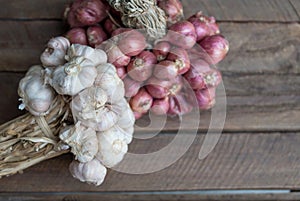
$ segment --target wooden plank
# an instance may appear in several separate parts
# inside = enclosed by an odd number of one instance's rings
[[[183,3],[185,10],[185,15],[189,16],[198,11],[201,10],[206,14],[210,15],[215,16],[217,20],[222,21],[253,21],[276,22],[295,22],[300,20],[299,16],[289,1],[273,0],[235,0],[184,0]]]
[[[300,2],[297,0],[289,0],[294,8],[296,13],[297,13],[298,16],[300,16]]]
[[[53,21],[20,21],[0,21],[0,26],[3,26],[0,30],[0,55],[1,59],[0,61],[1,71],[18,71],[16,70],[22,71],[26,70],[31,65],[40,63],[39,57],[45,46],[45,45],[50,38],[64,33],[64,27],[61,22]]]
[[[241,73],[248,73],[289,74],[300,74],[300,24],[271,24],[265,23],[261,24],[253,23],[238,23],[240,24],[232,23],[221,23],[221,33],[229,40],[230,46],[229,54],[223,62],[219,64],[219,68],[224,72]]]
[[[69,5],[67,4],[74,1],[72,0],[23,0],[21,1],[17,0],[13,0],[9,1],[1,0],[0,15],[0,19],[55,19],[61,19],[63,16],[64,9],[66,5]]]
[[[284,22],[299,21],[300,19],[292,5],[288,1],[274,0],[251,0],[253,1],[241,0],[237,1],[233,0],[184,0],[183,2],[185,13],[187,17],[197,11],[202,10],[204,13],[215,16],[218,20],[233,21],[257,21]],[[48,19],[61,19],[65,5],[73,0],[25,0],[23,1],[13,0],[11,1],[1,1],[2,5],[0,9],[0,19]]]
[[[68,172],[68,165],[72,159],[72,155],[65,155],[61,157],[43,162],[24,171],[24,173],[0,179],[1,193],[52,192],[58,193],[63,192],[97,192],[122,191],[122,192],[139,191],[201,190],[218,189],[222,190],[231,189],[299,189],[300,171],[300,148],[299,150],[300,137],[300,133],[270,133],[266,135],[265,133],[223,133],[218,143],[211,153],[203,160],[198,160],[198,155],[204,139],[205,135],[198,135],[186,153],[182,143],[176,145],[169,143],[179,139],[183,143],[192,136],[187,133],[181,136],[172,134],[161,134],[146,140],[134,140],[129,149],[129,153],[144,154],[142,159],[135,156],[129,160],[125,160],[120,164],[119,168],[123,170],[129,170],[133,172],[140,171],[150,168],[156,168],[181,152],[185,153],[182,157],[173,164],[159,171],[146,174],[129,174],[110,170],[103,185],[99,187],[88,185],[73,179]],[[155,152],[162,158],[150,157],[145,153],[152,153]],[[177,150],[162,153],[163,148],[169,148],[171,147]]]
[[[218,65],[219,69],[223,72],[237,73],[256,74],[266,73],[271,74],[300,74],[300,45],[300,24],[267,24],[247,23],[243,24],[229,23],[221,23],[222,32],[228,39],[230,43],[230,51],[226,59]],[[0,22],[1,29],[0,30],[0,54],[1,58],[0,63],[0,71],[25,71],[33,64],[39,63],[39,56],[48,40],[52,37],[64,33],[64,26],[62,22],[48,21],[36,21],[24,22],[8,21]]]
[[[277,76],[276,88],[270,82],[273,77],[260,75],[261,76],[252,76],[232,77],[232,81],[228,81],[225,85],[227,93],[227,105],[226,120],[224,128],[225,131],[276,131],[289,130],[291,131],[300,130],[299,118],[300,114],[300,103],[299,85],[299,80],[296,75],[292,80],[289,76]],[[216,125],[210,127],[211,119],[211,111],[201,111],[200,116],[195,113],[185,116],[181,122],[178,118],[169,118],[166,122],[164,117],[154,117],[151,122],[147,116],[137,122],[137,131],[143,132],[163,130],[168,131],[177,131],[179,127],[182,129],[196,131],[205,131],[209,128],[214,130],[222,128],[222,124]],[[4,94],[0,99],[0,124],[22,114],[18,109],[18,100],[17,89],[19,80],[25,75],[21,73],[0,73],[0,89]],[[213,110],[215,114],[221,114],[213,117],[222,120],[222,109],[221,104],[224,97],[220,90],[217,94],[217,107]],[[237,94],[242,94],[247,96],[228,96],[233,92]],[[271,94],[276,92],[280,94],[277,96]],[[224,77],[225,81],[230,78]],[[282,87],[286,85],[290,87]]]
[[[160,201],[208,201],[217,200],[224,201],[228,200],[233,201],[292,201],[298,201],[300,195],[299,193],[267,194],[224,194],[218,195],[201,193],[197,194],[197,192],[191,191],[190,194],[183,192],[181,195],[181,192],[155,192],[151,193],[145,192],[131,192],[133,193],[116,192],[112,193],[110,192],[100,193],[102,192],[96,193],[92,192],[90,193],[86,192],[86,193],[81,192],[79,193],[61,193],[57,194],[49,193],[29,193],[11,194],[7,193],[3,194],[0,194],[0,201],[14,200],[23,201],[54,201],[58,200],[63,201],[97,201],[101,200],[112,201],[130,201],[134,200],[149,201],[159,200]]]

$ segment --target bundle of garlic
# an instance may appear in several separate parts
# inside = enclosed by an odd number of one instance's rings
[[[27,109],[29,113],[0,126],[0,176],[9,175],[19,172],[30,166],[46,159],[51,158],[70,151],[75,155],[75,159],[70,165],[70,170],[73,176],[81,181],[98,185],[102,183],[106,174],[106,168],[112,168],[122,160],[128,149],[128,144],[132,141],[135,119],[130,107],[126,100],[123,82],[118,76],[115,67],[107,62],[107,55],[103,50],[77,44],[71,44],[65,37],[56,37],[49,41],[47,47],[41,56],[42,65],[32,66],[20,82],[18,91],[21,102],[20,109]]]

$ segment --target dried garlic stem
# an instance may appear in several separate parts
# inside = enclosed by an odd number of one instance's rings
[[[22,170],[40,162],[60,155],[69,152],[69,150],[61,150],[60,147],[58,135],[60,129],[64,126],[63,122],[66,121],[69,113],[69,108],[68,101],[61,96],[57,96],[52,104],[52,108],[47,116],[40,118],[30,115],[29,113],[14,119],[0,126],[0,177],[14,174],[22,171]]]

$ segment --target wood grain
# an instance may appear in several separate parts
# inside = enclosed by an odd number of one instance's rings
[[[300,133],[270,133],[266,135],[265,133],[223,133],[218,143],[211,153],[203,160],[198,160],[198,155],[204,139],[205,135],[199,133],[195,140],[185,154],[173,164],[166,168],[157,172],[137,175],[118,172],[113,170],[109,171],[105,181],[102,186],[96,187],[82,183],[72,178],[68,171],[68,165],[72,159],[72,155],[65,155],[61,157],[43,162],[24,171],[24,173],[0,179],[1,193],[52,192],[58,193],[63,192],[85,192],[148,191],[190,190],[229,189],[299,189],[300,185],[299,181],[300,175],[300,148],[299,150],[300,137]],[[170,158],[183,151],[183,144],[177,146],[169,144],[175,139],[173,134],[160,134],[150,139],[144,140],[137,140],[136,138],[130,146],[129,152],[137,154],[159,152],[164,148],[172,146],[178,151],[162,153],[162,159],[151,160],[147,155],[143,157],[143,161],[132,160],[122,164],[119,167],[132,170],[140,170],[143,168],[156,167]],[[187,133],[182,138],[187,139],[192,136]]]
[[[101,200],[110,201],[128,201],[137,200],[152,201],[156,200],[163,201],[214,201],[218,200],[227,201],[298,201],[300,195],[299,193],[273,194],[261,194],[257,193],[253,194],[227,194],[221,195],[215,194],[207,194],[200,192],[199,193],[192,191],[189,193],[182,192],[182,194],[177,193],[167,192],[159,191],[161,192],[138,192],[134,193],[114,192],[115,193],[107,192],[103,193],[99,192],[81,192],[72,194],[68,193],[61,193],[57,194],[49,193],[18,193],[16,194],[4,193],[0,195],[0,201],[14,200],[23,201],[84,201],[97,201]]]
[[[267,75],[262,75],[258,76],[248,76],[234,77],[224,85],[227,93],[227,106],[226,119],[224,129],[226,131],[280,131],[287,130],[291,131],[300,130],[299,118],[300,114],[300,103],[299,85],[299,78],[296,76],[276,76],[276,86],[272,86],[275,79]],[[152,122],[147,116],[137,122],[137,131],[146,132],[152,131],[155,132],[163,128],[166,131],[177,131],[179,127],[186,130],[198,131],[196,130],[204,131],[209,128],[211,120],[211,111],[201,111],[200,116],[195,113],[185,116],[181,122],[178,118],[168,118],[167,120],[163,117],[154,117]],[[18,100],[17,89],[19,80],[25,75],[21,73],[0,73],[0,89],[4,94],[0,99],[0,124],[20,115],[22,112],[18,110]],[[213,117],[221,120],[222,108],[224,97],[221,90],[217,94],[217,107],[214,108],[214,114],[221,114],[218,116]],[[213,130],[222,128],[222,126],[217,125],[210,127]],[[236,94],[241,94],[246,96],[230,96],[233,92]],[[225,82],[229,77],[224,76]],[[277,92],[279,95],[273,95]]]
[[[218,65],[219,69],[223,72],[253,74],[260,74],[264,73],[273,74],[300,74],[300,24],[266,24],[248,23],[244,24],[228,23],[221,23],[222,32],[228,39],[230,43],[230,51],[226,59]],[[65,32],[65,28],[62,22],[50,21],[31,21],[27,22],[5,21],[0,21],[0,25],[3,29],[0,29],[0,54],[1,58],[0,63],[0,71],[26,71],[30,65],[39,63],[39,56],[43,49],[46,43],[51,37],[63,34]]]
[[[69,5],[67,4],[73,1],[71,0],[21,0],[23,1],[16,0],[4,1],[6,0],[1,0],[0,15],[0,19],[55,19],[61,19],[63,16],[64,9],[66,5]]]
[[[27,70],[29,66],[40,63],[39,57],[45,46],[48,40],[52,37],[60,35],[64,32],[64,27],[62,22],[52,21],[0,21],[0,26],[2,27],[0,30],[0,55],[1,59],[0,61],[1,71],[23,71]]]
[[[185,10],[185,15],[188,16],[200,10],[209,15],[215,16],[217,20],[224,21],[253,21],[276,22],[294,22],[300,20],[299,16],[289,1],[273,0],[237,0],[239,1],[233,0],[182,0]]]
[[[200,10],[207,14],[215,16],[219,21],[258,21],[281,22],[291,22],[300,21],[299,16],[289,1],[275,0],[253,0],[249,1],[245,0],[241,0],[237,1],[233,0],[183,0],[184,9],[187,17]],[[19,1],[17,0],[7,1],[1,0],[0,19],[61,19],[65,5],[73,1],[69,0],[27,0]],[[294,0],[292,4],[297,5],[297,0]]]

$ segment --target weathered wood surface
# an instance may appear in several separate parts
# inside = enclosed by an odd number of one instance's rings
[[[190,147],[180,159],[173,164],[160,171],[152,173],[136,175],[123,173],[112,170],[109,171],[105,181],[102,186],[98,187],[85,184],[72,178],[68,171],[68,165],[72,159],[72,155],[67,155],[54,159],[43,162],[24,171],[24,173],[0,179],[1,193],[20,192],[30,192],[34,191],[43,192],[80,192],[141,191],[198,190],[221,189],[298,189],[300,184],[299,177],[300,179],[300,148],[299,150],[300,137],[300,133],[270,133],[266,135],[265,133],[232,133],[223,133],[220,138],[218,143],[211,153],[203,160],[198,160],[198,155],[204,139],[205,134],[198,134],[195,140]],[[169,159],[184,151],[184,145],[177,146],[170,143],[180,135],[170,134],[161,134],[148,140],[134,140],[129,149],[129,153],[142,154],[157,152],[163,156],[159,159],[147,160],[147,155],[144,156],[145,161],[141,161],[133,160],[129,163],[124,160],[119,167],[133,171],[139,171],[143,168],[155,168]],[[169,148],[171,146],[177,150],[162,154],[162,148]],[[182,139],[193,138],[190,134],[181,135]],[[135,137],[139,137],[137,133]]]
[[[282,87],[279,82],[277,87],[275,87],[264,80],[267,76],[260,75],[261,81],[255,79],[248,81],[245,76],[241,78],[237,77],[233,79],[233,83],[229,82],[225,84],[226,94],[232,94],[234,89],[239,94],[245,94],[245,96],[227,96],[227,105],[226,120],[224,128],[225,131],[280,131],[289,130],[291,131],[300,130],[299,118],[300,114],[300,99],[299,88],[300,84],[296,85],[299,80],[298,76],[294,76],[293,82],[285,83],[292,76],[284,76],[287,78],[282,80],[282,76],[278,76],[277,80],[288,86],[296,88],[292,92],[291,89],[287,92],[288,87]],[[156,131],[162,128],[166,131],[176,131],[179,126],[183,129],[190,130],[198,130],[203,131],[209,128],[211,120],[211,112],[207,111],[201,111],[199,116],[194,113],[184,116],[182,123],[178,118],[170,118],[165,123],[161,124],[165,119],[156,117],[152,122],[151,126],[147,126],[151,121],[147,118],[137,121],[139,126],[136,131]],[[23,113],[18,110],[18,100],[17,89],[19,80],[25,75],[21,73],[0,73],[0,81],[1,79],[0,91],[3,91],[4,96],[0,97],[0,123],[3,123]],[[218,93],[217,102],[219,106],[223,102],[223,95]],[[275,89],[280,90],[284,95],[272,95],[272,89],[275,94]],[[214,109],[216,113],[220,113],[223,107]],[[210,127],[210,129],[221,129],[220,125]],[[269,91],[269,95],[265,95],[259,90],[263,90],[265,94]],[[198,126],[196,122],[200,121]]]
[[[129,193],[119,192],[107,192],[103,193],[99,192],[97,193],[93,192],[91,193],[87,192],[73,193],[34,193],[6,194],[0,194],[0,201],[14,200],[31,201],[96,201],[130,201],[134,200],[155,201],[159,200],[160,201],[215,201],[219,200],[226,201],[285,201],[299,201],[300,194],[298,193],[284,194],[286,193],[278,194],[261,194],[257,193],[253,194],[227,194],[221,195],[209,193],[208,194],[200,192],[198,193],[192,191],[188,193],[182,192],[181,194],[169,192],[133,192]]]
[[[276,22],[293,22],[300,20],[297,10],[299,13],[299,5],[296,0],[287,1],[277,0],[238,0],[240,1],[232,0],[182,0],[185,9],[185,13],[187,17],[197,11],[201,10],[210,15],[214,15],[220,21],[253,21]],[[0,19],[60,19],[63,15],[63,8],[72,0],[22,0],[24,1],[13,0],[9,1],[1,0]]]
[[[190,8],[185,10],[186,16],[190,16],[190,14],[195,12],[201,10],[205,13],[215,16],[217,20],[224,21],[234,21],[238,22],[245,21],[252,21],[275,22],[294,22],[300,20],[299,16],[295,8],[290,1],[274,0],[237,0],[239,1],[233,0],[182,0],[183,4],[186,8]]]
[[[248,195],[198,195],[181,193],[176,190],[185,191],[207,189],[300,189],[300,163],[299,135],[300,127],[300,82],[299,78],[300,68],[300,0],[294,0],[183,0],[186,17],[201,9],[206,14],[215,16],[220,23],[222,32],[228,39],[231,46],[230,54],[218,67],[222,71],[227,95],[227,115],[223,133],[219,142],[213,151],[204,161],[197,158],[207,130],[210,124],[211,112],[201,112],[199,127],[194,127],[195,119],[192,115],[185,118],[191,122],[182,127],[189,132],[198,130],[200,133],[186,154],[170,167],[156,173],[141,175],[133,175],[109,171],[104,185],[96,188],[79,182],[71,177],[68,171],[68,165],[72,159],[72,155],[67,155],[41,163],[24,171],[23,174],[0,179],[0,200],[140,200],[274,200],[300,200],[299,193],[288,194]],[[30,65],[39,64],[39,56],[49,38],[60,35],[66,31],[66,27],[61,19],[64,6],[72,0],[14,0],[8,1],[0,0],[0,90],[4,95],[0,97],[0,124],[23,113],[17,110],[18,98],[16,91],[18,82]],[[169,119],[162,134],[147,140],[135,139],[130,148],[131,153],[148,153],[159,150],[169,144],[177,134],[178,119]],[[136,129],[136,138],[151,137],[161,127],[141,127]],[[145,118],[138,122],[138,126],[146,125],[150,122]],[[169,190],[178,192],[175,196],[166,194]],[[144,166],[153,166],[150,159]],[[145,195],[156,190],[156,195]],[[163,157],[168,158],[175,152]]]
[[[248,23],[244,24],[228,23],[221,23],[221,28],[222,32],[228,39],[230,43],[230,52],[228,56],[223,62],[218,65],[222,72],[236,73],[259,74],[265,73],[272,74],[298,74],[300,71],[300,24],[266,24]],[[62,22],[56,21],[5,21],[0,21],[0,25],[3,29],[0,29],[0,55],[2,59],[0,61],[0,71],[26,71],[30,65],[40,63],[39,56],[48,40],[52,37],[65,33],[65,27]]]

